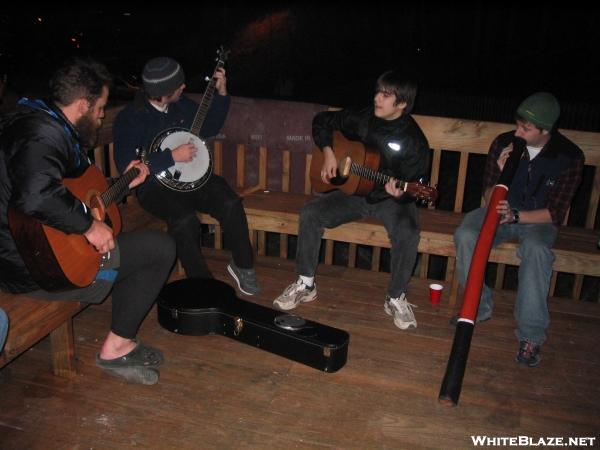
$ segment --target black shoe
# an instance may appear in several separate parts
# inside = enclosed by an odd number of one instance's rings
[[[449,324],[453,326],[456,326],[458,322],[459,317],[458,315],[453,315],[449,321]],[[491,318],[491,316],[484,318],[478,318],[476,319],[476,323],[484,322],[490,320]]]
[[[539,345],[527,340],[522,340],[524,341],[520,341],[520,345],[518,353],[515,360],[520,364],[524,364],[530,367],[534,367],[538,365],[541,360],[540,349],[540,345]]]

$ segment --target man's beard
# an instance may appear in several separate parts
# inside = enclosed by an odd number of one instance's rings
[[[91,149],[95,147],[98,140],[99,130],[100,127],[97,123],[92,117],[91,113],[89,112],[80,118],[77,122],[74,127],[79,135],[80,141],[82,145],[85,149]]]

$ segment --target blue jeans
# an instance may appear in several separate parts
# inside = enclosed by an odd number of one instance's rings
[[[389,297],[397,297],[406,292],[415,265],[420,237],[417,210],[415,203],[399,204],[390,198],[380,202],[372,204],[367,203],[364,197],[350,196],[340,191],[334,191],[309,201],[302,209],[300,217],[298,242],[296,256],[296,269],[299,275],[314,277],[318,263],[321,240],[325,228],[334,228],[345,223],[367,217],[374,217],[382,221],[390,239],[391,245],[391,277],[388,289]]]
[[[499,225],[493,243],[494,247],[508,240],[517,239],[519,243],[517,254],[521,261],[518,273],[518,289],[514,312],[514,317],[517,323],[516,335],[520,341],[525,339],[540,345],[546,340],[546,331],[550,322],[547,300],[552,273],[552,266],[555,258],[551,249],[557,237],[558,229],[554,224],[507,224]],[[453,235],[457,253],[457,270],[461,286],[465,285],[473,253],[486,212],[486,208],[480,208],[468,213]],[[484,284],[477,316],[480,320],[490,317],[493,309],[493,302],[490,288]]]
[[[4,311],[4,310],[0,308],[0,353],[2,350],[7,336],[8,330],[8,326],[9,324],[8,317]]]

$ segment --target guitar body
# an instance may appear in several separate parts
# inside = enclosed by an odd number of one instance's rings
[[[57,291],[85,287],[93,282],[99,269],[102,257],[83,235],[65,233],[52,227],[45,225],[35,218],[9,207],[8,214],[9,226],[18,249],[32,277],[40,287],[48,291]],[[98,220],[106,220],[116,236],[121,230],[121,220],[118,208],[114,203],[105,209],[97,197],[108,188],[103,173],[92,164],[81,177],[63,180],[64,185],[75,196],[92,209],[92,213]]]
[[[347,332],[240,299],[236,295],[235,290],[227,284],[217,280],[193,278],[179,280],[168,284],[162,289],[157,300],[158,319],[161,326],[173,332],[186,335],[198,335],[215,334],[222,335],[247,344],[326,372],[336,372],[346,363],[349,339]]]
[[[333,137],[333,151],[338,164],[337,176],[331,179],[329,184],[323,182],[321,178],[321,171],[324,160],[323,152],[316,146],[313,150],[310,168],[310,177],[312,188],[315,192],[326,192],[337,189],[349,195],[366,196],[372,191],[376,183],[383,184],[389,182],[390,176],[378,171],[380,163],[380,156],[379,152],[357,141],[352,141],[345,138],[341,132],[335,131]],[[417,181],[402,181],[396,179],[396,187],[420,200],[424,200],[431,204],[435,202],[438,196],[437,189]]]
[[[338,176],[331,179],[329,184],[323,182],[321,178],[321,171],[324,160],[323,153],[317,146],[313,149],[310,170],[310,178],[312,187],[315,192],[327,192],[333,190],[338,189],[349,195],[366,195],[373,190],[375,183],[369,179],[352,174],[347,177]],[[348,157],[355,163],[369,168],[374,171],[378,170],[380,161],[380,156],[378,151],[368,147],[358,141],[353,141],[346,139],[340,131],[334,132],[333,149],[336,158],[338,162],[338,171],[341,170],[340,164],[344,159]]]

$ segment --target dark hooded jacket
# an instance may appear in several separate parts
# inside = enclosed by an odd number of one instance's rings
[[[27,292],[39,289],[38,285],[33,281],[17,249],[8,225],[8,206],[12,207],[36,218],[43,223],[69,234],[73,233],[84,234],[92,224],[92,217],[83,203],[71,194],[62,183],[63,178],[72,178],[80,176],[90,164],[89,159],[81,150],[78,135],[58,107],[38,101],[27,101],[8,116],[2,117],[0,141],[0,290],[14,292]]]

